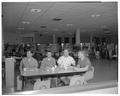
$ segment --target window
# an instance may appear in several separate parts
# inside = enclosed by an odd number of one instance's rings
[[[65,37],[64,40],[65,43],[69,43],[69,37]]]
[[[60,44],[61,44],[62,40],[62,38],[60,37],[57,38],[57,43]]]

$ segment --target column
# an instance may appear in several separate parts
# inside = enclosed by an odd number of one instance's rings
[[[6,76],[5,80],[6,82],[5,81],[6,84],[6,88],[8,92],[10,92],[12,88],[13,91],[14,87],[15,83],[14,85],[14,79],[15,77],[14,78],[15,74],[14,70],[15,72],[14,67],[15,59],[13,58],[6,58],[5,61],[5,68],[6,66],[5,71],[6,74],[4,75]]]
[[[53,44],[57,43],[56,42],[56,37],[54,33],[53,35]]]
[[[92,41],[93,37],[91,33],[90,38],[90,42],[92,45]]]
[[[90,36],[90,49],[93,45],[93,33],[91,33]]]
[[[78,47],[80,44],[80,29],[78,27],[75,34],[75,43]]]

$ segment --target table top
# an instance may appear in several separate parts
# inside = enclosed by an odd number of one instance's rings
[[[67,69],[63,69],[63,68],[58,67],[54,69],[56,70],[52,71],[52,68],[51,70],[47,70],[37,69],[38,68],[34,69],[28,69],[21,72],[21,76],[27,77],[38,76],[48,76],[61,75],[75,74],[83,73],[87,71],[77,70],[75,70],[75,67],[71,67]]]

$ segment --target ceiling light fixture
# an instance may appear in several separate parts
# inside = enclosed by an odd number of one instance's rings
[[[24,30],[24,28],[15,28],[19,30]]]
[[[53,18],[53,21],[61,21],[63,19],[59,18]]]
[[[30,22],[28,21],[22,21],[22,24],[30,24]]]
[[[73,26],[73,24],[67,24],[68,28],[70,26]]]
[[[33,13],[37,13],[41,12],[41,9],[31,9],[30,11]]]
[[[100,27],[103,29],[106,29],[107,27],[108,26],[104,25]]]
[[[92,18],[96,18],[102,16],[99,14],[92,14],[91,16]]]

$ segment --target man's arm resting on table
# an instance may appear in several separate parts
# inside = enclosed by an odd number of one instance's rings
[[[75,70],[80,71],[87,71],[89,67],[89,65],[85,66],[87,67],[81,68],[76,67]]]

